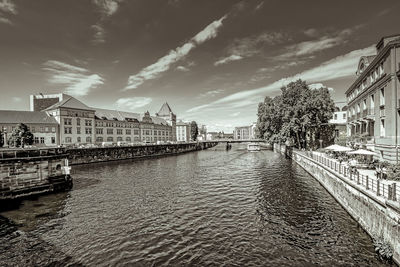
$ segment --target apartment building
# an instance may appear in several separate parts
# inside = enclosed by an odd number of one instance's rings
[[[245,126],[235,127],[233,135],[233,138],[236,140],[244,140],[255,139],[256,137],[256,132],[255,134],[256,127],[256,123],[253,123],[253,124],[249,126]]]
[[[176,123],[176,137],[178,142],[188,142],[193,141],[191,138],[191,124],[186,122],[185,122],[180,121]]]
[[[400,42],[400,35],[395,35],[384,37],[376,44],[376,55],[367,55],[360,58],[356,74],[357,78],[346,92],[348,111],[347,133],[351,142],[378,152],[379,158],[393,163],[398,161],[399,157],[398,147],[400,139],[399,113],[400,107],[399,78],[400,74],[399,70]]]

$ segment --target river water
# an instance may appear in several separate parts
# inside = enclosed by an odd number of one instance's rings
[[[313,177],[293,162],[271,151],[247,152],[244,145],[234,145],[232,150],[226,151],[222,144],[212,149],[175,156],[152,159],[77,166],[73,167],[74,188],[70,192],[44,196],[37,199],[24,201],[19,209],[0,213],[0,265],[9,266],[54,265],[111,266],[123,265],[134,266],[288,266],[377,266],[384,265],[377,258],[370,238]]]

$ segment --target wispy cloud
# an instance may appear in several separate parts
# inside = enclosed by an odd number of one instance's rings
[[[249,57],[259,54],[269,45],[274,45],[279,44],[286,41],[290,39],[286,34],[279,32],[275,32],[265,33],[266,32],[256,35],[239,39],[235,39],[230,46],[229,45],[226,52],[227,56],[220,59],[213,64],[218,65],[225,64],[229,62],[240,60]]]
[[[189,52],[197,46],[200,45],[208,40],[216,37],[218,33],[219,28],[223,25],[222,23],[226,16],[226,15],[219,19],[215,21],[210,24],[197,34],[189,41],[181,46],[176,48],[175,50],[171,50],[168,54],[164,56],[159,59],[154,63],[144,68],[138,73],[129,77],[127,85],[125,88],[125,90],[135,89],[144,83],[145,81],[158,78],[162,73],[170,69],[171,65],[177,62],[182,59],[189,54]]]
[[[354,31],[362,27],[361,25],[355,27],[343,30],[330,35],[325,35],[317,39],[302,42],[286,47],[287,52],[275,58],[277,59],[284,60],[301,57],[308,56],[312,55],[321,51],[337,46],[342,45],[348,42],[351,35]],[[314,29],[309,29],[304,32],[306,36],[314,37],[319,33]]]
[[[116,101],[116,105],[118,109],[124,110],[128,110],[133,111],[137,109],[145,106],[151,103],[152,102],[152,98],[148,97],[129,97],[125,98],[120,98]]]
[[[178,66],[177,65],[176,70],[185,72],[189,71],[189,68],[188,68],[184,66]]]
[[[360,56],[369,55],[375,53],[375,46],[371,46],[366,48],[353,51],[347,54],[337,57],[325,62],[318,66],[313,68],[289,77],[283,78],[263,87],[239,92],[232,94],[210,103],[198,106],[188,110],[187,112],[197,112],[206,109],[211,109],[226,108],[227,104],[230,107],[240,107],[257,104],[264,95],[273,93],[279,91],[280,88],[297,79],[303,79],[310,83],[319,83],[340,78],[354,76]]]
[[[199,95],[200,98],[207,97],[213,97],[219,94],[220,94],[226,90],[222,89],[218,89],[216,90],[211,90],[203,93]]]
[[[16,15],[17,13],[17,11],[16,6],[14,2],[10,0],[0,0],[0,23],[8,24],[12,25],[13,24],[11,20],[7,17],[6,16],[12,15]]]
[[[94,24],[96,25],[92,25],[91,27],[94,31],[95,32],[93,38],[93,43],[104,43],[105,41],[105,35],[106,33],[103,27],[99,24]]]
[[[215,62],[214,65],[216,66],[228,63],[234,61],[241,60],[243,57],[239,55],[230,55],[230,56],[223,58]]]
[[[84,68],[75,66],[69,64],[54,60],[49,60],[43,64],[43,69],[49,74],[48,82],[52,84],[61,85],[65,86],[64,92],[70,94],[74,96],[84,96],[88,94],[91,89],[95,88],[104,83],[104,79],[97,74],[90,73],[90,71]]]
[[[255,10],[258,10],[262,8],[264,4],[264,2],[260,2],[255,8]]]
[[[330,91],[334,91],[335,90],[331,87],[328,87],[326,86],[322,83],[313,83],[308,85],[310,89],[315,90],[322,88],[326,88]]]
[[[123,0],[93,0],[93,2],[99,9],[102,13],[102,14],[106,16],[110,16],[114,14],[118,9],[119,5]]]

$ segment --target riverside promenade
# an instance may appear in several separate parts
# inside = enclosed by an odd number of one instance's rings
[[[398,182],[378,179],[375,177],[362,172],[354,173],[350,171],[350,167],[335,160],[324,156],[322,153],[293,150],[289,150],[283,145],[274,144],[274,151],[288,156],[313,176],[341,205],[359,224],[375,241],[386,243],[390,246],[393,252],[393,259],[399,266],[400,260],[400,187]]]

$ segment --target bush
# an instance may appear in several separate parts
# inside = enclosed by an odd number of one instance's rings
[[[393,254],[393,250],[390,244],[382,239],[382,238],[378,239],[374,239],[374,242],[375,250],[378,254],[381,259],[387,261],[392,261]]]
[[[400,164],[396,164],[398,165],[391,165],[387,167],[387,178],[390,180],[396,181],[400,181]]]

